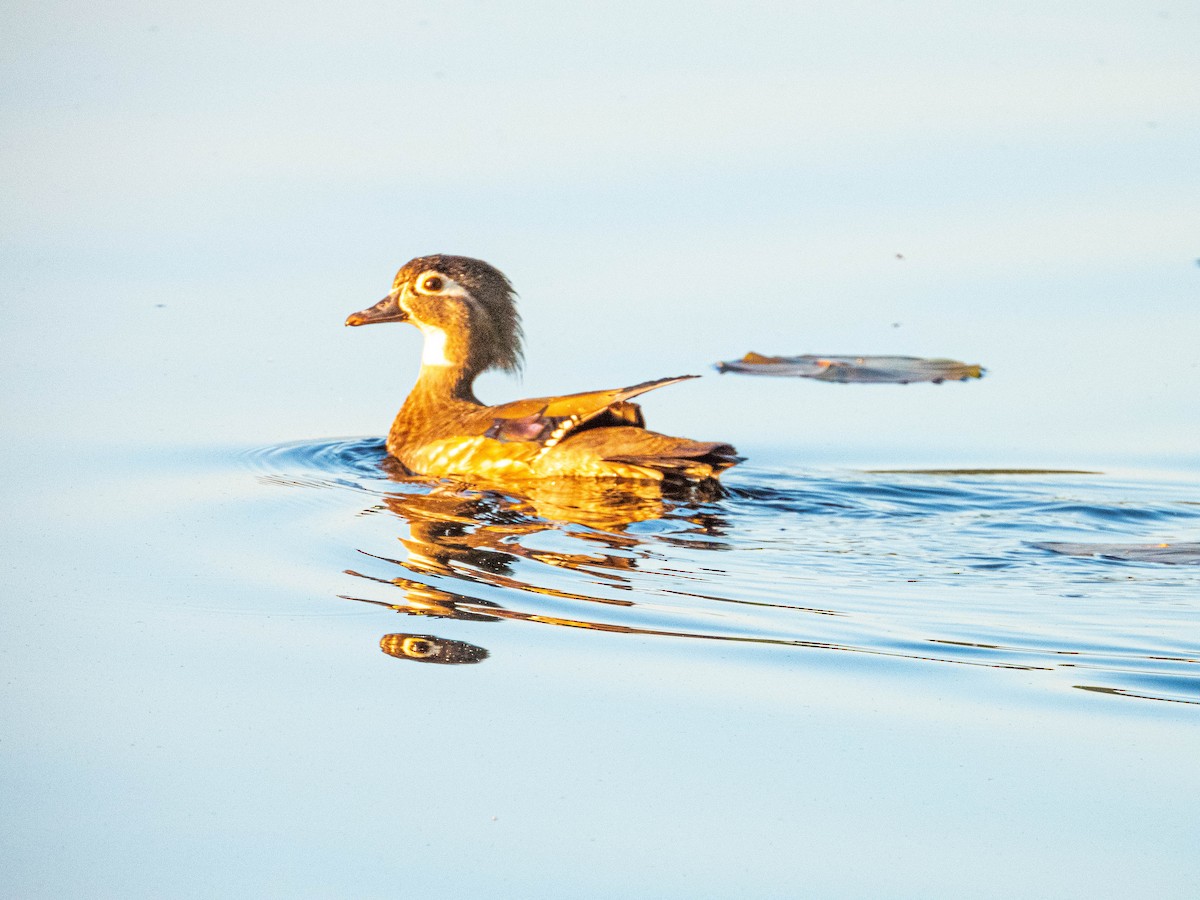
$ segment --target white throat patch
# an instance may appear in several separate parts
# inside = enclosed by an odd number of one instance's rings
[[[448,359],[446,353],[447,336],[444,330],[432,326],[422,325],[420,329],[424,338],[424,344],[422,356],[422,366],[428,366],[447,367],[453,365]]]

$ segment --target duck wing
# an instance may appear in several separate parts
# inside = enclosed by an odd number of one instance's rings
[[[489,413],[493,419],[484,436],[503,441],[533,442],[541,445],[544,450],[554,446],[568,434],[586,427],[615,426],[645,427],[640,407],[628,400],[651,390],[698,377],[693,374],[647,381],[633,386],[547,398],[529,398],[490,408]]]

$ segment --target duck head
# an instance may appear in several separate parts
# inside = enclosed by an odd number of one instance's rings
[[[344,324],[354,326],[387,322],[411,322],[424,334],[423,366],[453,367],[472,377],[492,367],[511,372],[519,371],[522,363],[522,332],[513,289],[505,275],[485,261],[461,256],[431,255],[414,259],[404,265],[395,276],[392,291],[376,305],[350,315]]]

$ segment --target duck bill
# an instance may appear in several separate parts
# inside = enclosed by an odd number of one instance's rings
[[[386,322],[402,322],[408,320],[408,314],[398,304],[398,291],[389,295],[371,307],[352,314],[345,321],[346,326],[356,326]]]

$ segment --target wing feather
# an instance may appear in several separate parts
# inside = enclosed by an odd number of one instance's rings
[[[543,451],[550,449],[572,432],[588,424],[643,427],[644,423],[639,406],[628,400],[651,390],[699,377],[694,374],[653,380],[627,387],[548,398],[528,398],[491,408],[492,422],[484,436],[503,441],[531,442],[540,444]]]

